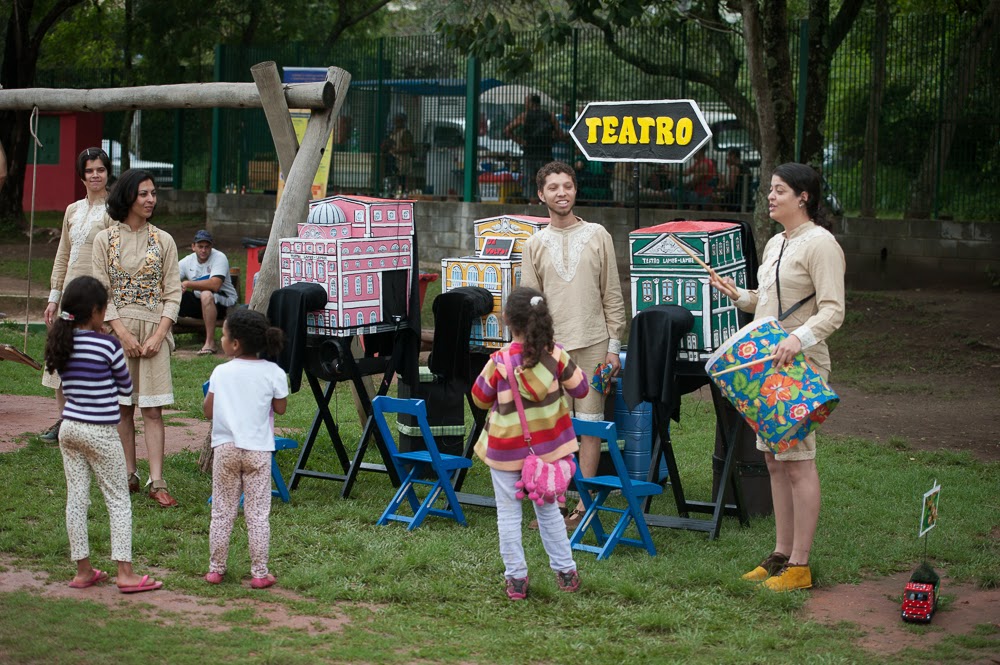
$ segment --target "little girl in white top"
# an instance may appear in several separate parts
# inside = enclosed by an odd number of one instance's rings
[[[237,309],[229,312],[223,326],[222,350],[231,360],[215,368],[211,376],[204,404],[205,417],[213,419],[212,444],[214,449],[212,514],[210,529],[210,565],[205,580],[212,584],[221,583],[225,574],[231,531],[238,512],[241,492],[245,498],[244,512],[248,533],[253,588],[261,589],[273,586],[276,577],[268,572],[269,518],[271,502],[271,459],[274,448],[273,415],[285,413],[288,391],[286,375],[276,364],[258,357],[262,351],[273,357],[279,353],[283,344],[283,332],[271,325],[262,313],[247,309]]]

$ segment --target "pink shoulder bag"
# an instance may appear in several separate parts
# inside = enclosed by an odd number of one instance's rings
[[[522,468],[521,479],[514,484],[517,489],[516,498],[521,499],[526,497],[538,504],[558,502],[564,503],[566,490],[576,468],[575,462],[572,454],[553,462],[547,462],[534,454],[531,444],[532,439],[509,350],[505,348],[501,353],[513,395],[514,402],[522,425],[522,434],[529,452]]]

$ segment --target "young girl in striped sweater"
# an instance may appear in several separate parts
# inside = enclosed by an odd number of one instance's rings
[[[131,536],[132,518],[124,453],[116,426],[120,417],[119,396],[129,396],[133,391],[121,344],[116,338],[101,332],[109,293],[97,279],[85,275],[71,280],[62,294],[61,312],[49,331],[45,353],[47,370],[58,372],[65,398],[59,441],[67,484],[66,520],[72,559],[77,562],[77,573],[69,586],[73,588],[87,588],[106,581],[109,574],[93,567],[90,562],[87,523],[91,471],[95,477],[104,496],[111,524],[111,557],[117,564],[117,585],[122,594],[157,590],[163,583],[134,573],[131,562]]]
[[[481,408],[490,410],[487,425],[488,437],[485,449],[476,449],[479,456],[490,468],[495,493],[501,555],[505,566],[506,594],[510,600],[525,599],[528,589],[528,577],[521,532],[522,509],[515,486],[529,451],[512,390],[519,390],[534,454],[551,463],[579,450],[564,392],[577,399],[584,397],[589,389],[585,375],[575,364],[564,349],[554,341],[552,320],[545,299],[537,290],[521,287],[509,295],[504,313],[505,321],[512,334],[512,343],[491,356],[472,389],[473,401]],[[534,504],[542,541],[561,591],[574,592],[580,585],[563,517],[557,503]],[[514,376],[508,375],[504,354],[509,354]]]

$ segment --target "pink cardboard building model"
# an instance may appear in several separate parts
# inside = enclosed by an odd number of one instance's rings
[[[307,331],[312,334],[343,336],[395,329],[400,321],[408,316],[407,306],[415,256],[413,249],[413,201],[339,195],[311,202],[307,222],[298,226],[298,237],[280,239],[280,278],[282,287],[301,282],[318,283],[327,292],[328,302],[325,308],[307,315]]]

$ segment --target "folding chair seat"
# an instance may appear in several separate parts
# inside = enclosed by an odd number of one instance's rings
[[[618,543],[645,548],[652,557],[657,554],[643,512],[643,500],[647,497],[662,493],[663,489],[660,484],[632,479],[629,474],[618,445],[617,432],[614,423],[601,421],[585,421],[572,418],[573,427],[578,436],[594,436],[606,441],[616,474],[584,478],[578,466],[573,478],[586,509],[579,525],[570,538],[572,549],[596,553],[599,560],[608,558]],[[617,489],[626,502],[626,508],[619,508],[605,505],[606,500]],[[600,518],[601,513],[617,514],[617,521],[609,534],[605,531]],[[593,530],[598,546],[581,543],[588,530]],[[633,522],[639,535],[639,539],[624,537],[625,531]]]
[[[473,461],[463,456],[440,453],[428,424],[425,401],[417,399],[405,399],[377,396],[372,402],[372,413],[402,483],[376,524],[385,525],[391,520],[408,523],[408,530],[417,529],[429,514],[453,519],[465,527],[466,520],[452,485],[452,475],[456,470],[471,467]],[[406,414],[414,417],[418,423],[426,449],[407,452],[399,452],[385,417],[386,413]],[[419,485],[430,487],[422,501],[418,498],[415,488]],[[398,512],[405,499],[414,514],[409,516]],[[444,492],[445,508],[435,508],[434,504]]]
[[[290,503],[290,493],[281,473],[276,457],[277,452],[283,450],[294,449],[298,447],[298,442],[291,438],[275,436],[274,439],[275,445],[275,449],[272,453],[271,462],[271,474],[275,487],[271,493],[273,497],[280,497],[284,503]],[[203,394],[207,394],[209,382],[207,380],[203,385]],[[241,494],[240,504],[241,508],[243,504],[243,497]],[[208,503],[212,503],[211,495],[208,500]]]

